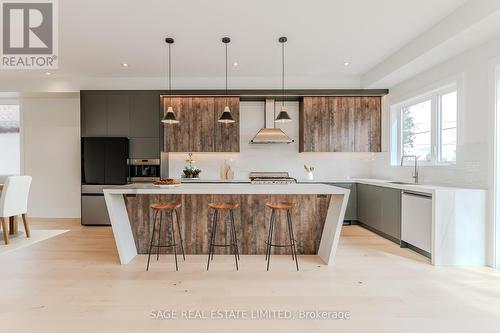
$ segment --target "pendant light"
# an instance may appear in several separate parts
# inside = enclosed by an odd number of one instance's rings
[[[232,116],[231,111],[229,107],[227,98],[228,96],[228,53],[227,48],[230,41],[230,37],[225,37],[221,39],[225,46],[225,106],[222,114],[218,120],[218,122],[223,123],[234,123],[235,121]]]
[[[168,104],[164,102],[164,116],[162,120],[163,123],[168,124],[176,124],[180,122],[176,119],[176,118],[175,114],[171,105],[172,96],[171,83],[171,46],[174,42],[174,38],[166,38],[165,41],[168,45],[168,77],[169,99],[169,104],[165,113],[165,109]]]
[[[277,118],[274,120],[281,123],[287,122],[291,122],[293,120],[292,119],[287,112],[284,104],[285,94],[285,73],[284,75],[285,69],[285,65],[284,50],[285,44],[287,41],[287,37],[280,37],[279,40],[280,44],[281,42],[282,50],[281,54],[282,56],[282,98],[280,111]]]

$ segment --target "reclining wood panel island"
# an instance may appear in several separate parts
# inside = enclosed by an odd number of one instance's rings
[[[128,264],[137,254],[146,254],[151,234],[153,215],[148,205],[161,201],[176,201],[182,204],[180,212],[181,231],[184,239],[186,254],[208,254],[209,223],[212,213],[207,204],[216,201],[230,201],[240,203],[234,213],[241,254],[265,254],[265,241],[269,224],[270,210],[264,207],[267,201],[289,201],[295,203],[292,218],[298,250],[298,254],[317,254],[328,265],[333,264],[350,190],[329,185],[319,184],[298,184],[272,185],[240,183],[186,184],[170,188],[159,188],[152,185],[140,185],[136,184],[104,189],[105,198],[121,264]],[[285,223],[277,223],[277,228],[286,228]],[[285,237],[282,231],[275,234]]]

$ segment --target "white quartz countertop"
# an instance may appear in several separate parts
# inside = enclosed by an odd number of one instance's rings
[[[107,194],[348,194],[350,190],[334,186],[317,183],[299,184],[286,184],[282,185],[266,184],[234,183],[183,183],[176,187],[162,188],[149,184],[137,184],[125,185],[118,188],[106,188],[102,191]]]
[[[417,192],[431,194],[435,193],[437,191],[485,191],[484,189],[470,188],[458,187],[427,184],[395,183],[391,180],[369,179],[356,179],[355,182],[359,184],[364,184],[380,186],[398,189],[406,191]]]
[[[474,190],[481,191],[485,191],[485,189],[449,186],[430,184],[418,184],[416,185],[409,182],[395,183],[398,180],[376,179],[352,178],[347,178],[345,179],[317,179],[313,180],[297,179],[299,185],[325,184],[348,183],[354,183],[372,185],[397,189],[428,194],[432,194],[436,191],[457,191],[464,190],[469,191]],[[199,180],[188,180],[189,183],[195,183],[199,185],[206,183],[223,184],[230,183],[242,184],[249,183],[248,179],[227,180],[207,179],[201,179]],[[264,185],[255,185],[259,187]],[[277,186],[275,185],[267,185],[270,186]]]

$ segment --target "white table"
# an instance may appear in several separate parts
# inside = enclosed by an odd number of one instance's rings
[[[177,187],[169,188],[160,188],[147,184],[136,184],[110,188],[106,188],[103,190],[114,236],[118,251],[121,264],[127,264],[137,255],[137,251],[123,195],[132,194],[149,194],[153,195],[164,194],[288,194],[297,195],[318,194],[331,195],[331,198],[324,226],[318,253],[319,257],[328,265],[333,264],[339,240],[350,191],[346,189],[324,184],[296,184],[276,185],[254,184],[236,184],[183,184]]]

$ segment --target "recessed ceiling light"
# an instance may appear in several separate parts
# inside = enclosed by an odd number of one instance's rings
[[[48,71],[44,73],[46,74],[45,75],[49,76],[53,74],[52,73]]]
[[[128,63],[121,63],[121,66],[125,68],[127,68],[129,66]]]
[[[345,65],[346,67],[350,65],[350,62],[348,61],[344,61],[343,65],[344,63],[344,67]]]
[[[237,61],[235,61],[234,63],[233,61],[233,66],[238,66],[239,65]]]

